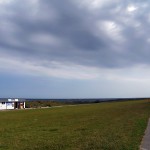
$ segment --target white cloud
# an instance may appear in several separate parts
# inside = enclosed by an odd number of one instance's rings
[[[125,81],[129,82],[132,81],[141,82],[145,81],[143,82],[149,81],[150,83],[150,71],[148,70],[149,66],[147,65],[135,65],[137,66],[128,67],[128,68],[112,69],[113,70],[109,69],[109,73],[108,71],[106,77],[108,78],[106,79],[121,81]]]
[[[100,31],[107,35],[107,36],[113,40],[117,41],[118,42],[124,42],[125,40],[124,36],[123,38],[122,30],[123,30],[122,26],[121,26],[115,22],[110,20],[103,20],[105,21],[100,21],[97,23],[97,27],[98,27]]]
[[[42,60],[41,62],[40,59],[37,63],[37,61],[28,61],[16,58],[15,57],[13,58],[9,56],[4,56],[0,58],[0,71],[3,72],[3,71],[6,72],[16,74],[20,74],[38,76],[43,76],[54,77],[70,79],[93,79],[98,77],[98,72],[97,68],[93,67],[87,67],[85,66],[68,63],[64,63],[55,61],[47,61],[49,62]]]
[[[31,60],[30,61],[24,60],[18,57],[17,58],[3,54],[1,52],[1,56],[4,56],[0,58],[0,72],[6,72],[9,74],[18,74],[25,75],[54,77],[68,79],[90,80],[96,79],[111,81],[124,81],[131,82],[129,81],[139,82],[143,82],[150,81],[150,75],[149,66],[147,65],[138,65],[126,68],[111,69],[107,68],[101,68],[86,66],[75,64],[68,62],[49,61],[43,60],[37,60],[39,61],[33,60],[35,61]]]
[[[129,12],[133,12],[137,10],[138,8],[136,6],[132,5],[128,5],[127,10]]]
[[[92,10],[101,8],[112,4],[112,3],[116,3],[120,1],[118,0],[112,0],[114,1],[110,0],[85,0],[79,1],[81,0],[76,0],[76,1],[80,6],[85,7],[86,7]]]
[[[95,9],[95,8],[99,8],[109,3],[111,1],[109,0],[91,0],[90,2],[90,6]]]

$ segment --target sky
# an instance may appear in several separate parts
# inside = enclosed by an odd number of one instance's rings
[[[150,97],[150,27],[150,1],[146,0],[112,0],[62,0],[0,0],[0,97],[29,98],[111,98],[146,97]]]

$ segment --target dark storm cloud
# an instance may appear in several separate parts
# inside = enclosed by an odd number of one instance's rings
[[[127,3],[115,1],[115,2],[110,1],[106,2],[97,0],[97,5],[95,5],[89,0],[83,2],[72,0],[65,0],[61,1],[55,0],[15,0],[8,3],[0,3],[0,20],[1,24],[0,29],[0,51],[12,55],[16,55],[24,60],[27,58],[34,61],[38,62],[39,58],[49,61],[66,61],[71,63],[85,65],[85,66],[110,67],[126,67],[138,64],[149,64],[150,62],[148,57],[150,53],[149,48],[150,43],[149,30],[150,19],[149,12],[149,1],[131,1]],[[102,2],[104,5],[100,6]]]

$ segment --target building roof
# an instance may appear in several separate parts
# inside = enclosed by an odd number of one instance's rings
[[[0,98],[0,102],[22,102],[26,101],[26,99],[20,98]]]

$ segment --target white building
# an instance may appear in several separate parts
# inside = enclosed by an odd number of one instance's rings
[[[1,98],[0,101],[0,110],[11,109],[25,109],[25,101],[27,100],[23,99],[7,99],[3,98],[5,99]]]

